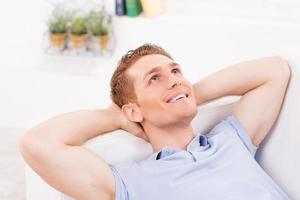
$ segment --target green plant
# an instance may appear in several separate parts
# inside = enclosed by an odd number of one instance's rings
[[[106,12],[104,8],[101,9],[103,10],[97,11],[91,11],[88,17],[88,27],[91,33],[95,36],[101,36],[106,35],[109,33],[111,26],[111,16]]]
[[[70,26],[70,30],[71,34],[76,35],[82,35],[87,33],[87,21],[86,17],[75,17],[72,21]]]
[[[102,22],[102,31],[100,35],[107,35],[109,32],[111,28],[111,23],[112,19],[110,15],[103,15]]]
[[[54,8],[50,18],[48,22],[50,32],[55,34],[64,33],[67,31],[67,25],[70,20],[71,17],[69,13],[63,9],[60,5],[56,5]]]
[[[88,27],[91,33],[95,36],[100,36],[102,31],[102,13],[99,11],[94,11],[90,12],[90,13],[88,17]]]
[[[51,33],[55,33],[56,34],[61,33],[65,33],[66,31],[66,20],[64,18],[60,17],[61,18],[57,18],[55,21],[51,22],[49,29]]]

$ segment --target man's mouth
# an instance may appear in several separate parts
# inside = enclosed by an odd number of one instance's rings
[[[181,93],[177,93],[169,97],[168,97],[166,102],[169,103],[173,103],[181,99],[188,98],[188,94],[183,92],[179,92]]]

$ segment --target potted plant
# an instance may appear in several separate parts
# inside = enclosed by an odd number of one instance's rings
[[[77,16],[72,19],[69,29],[70,30],[70,34],[71,42],[73,48],[78,49],[84,49],[86,45],[87,32],[86,17],[81,16]]]
[[[62,49],[65,47],[65,43],[67,30],[67,23],[69,22],[70,18],[69,14],[60,7],[59,6],[55,6],[53,11],[48,23],[49,34],[51,46],[55,48]]]
[[[103,10],[97,11],[91,11],[88,17],[88,28],[91,35],[92,48],[93,50],[106,49],[108,45],[109,41],[109,36],[111,25],[111,16],[106,12],[104,8],[101,9]]]
[[[109,15],[105,12],[104,11],[102,18],[102,29],[100,33],[101,48],[103,49],[107,49],[110,38],[111,25],[112,19],[111,15]]]

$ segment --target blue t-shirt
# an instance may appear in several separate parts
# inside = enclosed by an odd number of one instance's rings
[[[257,147],[253,145],[248,134],[234,115],[230,115],[223,120],[218,124],[207,134],[198,133],[195,137],[188,145],[186,150],[172,147],[165,147],[141,161],[135,162],[127,162],[115,165],[109,164],[115,177],[116,189],[116,200],[164,200],[168,199],[177,200],[217,200],[221,199],[226,200],[285,200],[290,198],[286,194],[263,170],[256,161],[254,157]]]

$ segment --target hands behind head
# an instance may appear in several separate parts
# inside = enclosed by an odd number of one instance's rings
[[[135,136],[145,140],[148,142],[149,142],[149,140],[143,129],[141,125],[135,122],[129,121],[124,114],[123,114],[121,109],[114,103],[112,103],[108,108],[115,117],[118,124],[118,127],[126,131]]]

